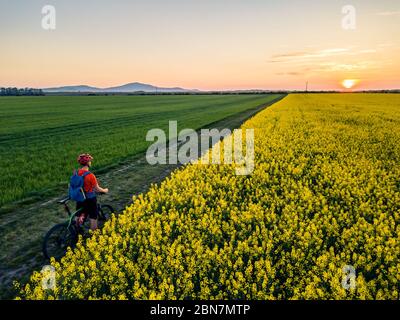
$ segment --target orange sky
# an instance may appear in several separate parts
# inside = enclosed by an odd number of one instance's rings
[[[165,87],[178,86],[205,90],[214,89],[304,89],[307,80],[311,89],[342,89],[342,80],[347,79],[358,79],[355,89],[367,89],[400,88],[399,76],[400,72],[400,2],[396,0],[364,0],[352,1],[357,11],[356,30],[344,30],[341,26],[343,1],[286,0],[279,1],[251,0],[247,1],[231,0],[214,0],[190,1],[186,0],[108,1],[103,0],[82,2],[72,1],[52,1],[56,9],[56,30],[48,31],[41,28],[41,8],[47,1],[22,2],[10,1],[3,5],[0,14],[1,49],[0,54],[0,86],[39,87],[86,84],[93,86],[106,87],[137,81]]]

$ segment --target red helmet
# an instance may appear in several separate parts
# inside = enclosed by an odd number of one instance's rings
[[[77,158],[78,163],[85,166],[86,165],[91,161],[93,160],[93,158],[90,154],[86,153],[84,154],[79,155],[78,160]]]

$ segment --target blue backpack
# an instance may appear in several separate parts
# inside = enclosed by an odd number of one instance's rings
[[[70,179],[69,190],[69,195],[70,199],[75,201],[78,202],[83,202],[92,195],[92,193],[88,194],[85,192],[83,188],[84,184],[84,178],[91,173],[90,172],[90,171],[85,172],[82,176],[79,176],[78,172],[76,169]]]

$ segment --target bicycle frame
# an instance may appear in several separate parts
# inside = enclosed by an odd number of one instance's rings
[[[73,220],[77,215],[79,213],[84,209],[82,208],[81,208],[72,213],[67,204],[69,202],[67,201],[63,203],[65,212],[67,213],[68,217],[68,229],[71,225]]]
[[[76,218],[84,211],[84,207],[72,212],[67,204],[71,200],[69,197],[57,202],[63,206],[68,218],[68,220],[63,223],[59,223],[52,227],[46,234],[43,242],[42,249],[44,256],[49,260],[52,254],[49,251],[49,243],[53,242],[51,249],[55,245],[58,251],[61,249],[61,256],[65,253],[65,245],[73,247],[78,240],[79,235],[85,237],[90,236],[89,227],[86,223],[87,221],[87,216],[85,216],[85,221],[78,221],[82,219],[73,220]],[[99,212],[100,221],[103,223],[111,217],[111,215],[114,211],[110,205],[101,205],[99,201],[97,204]],[[69,233],[69,235],[64,236],[65,232]],[[106,210],[106,213],[102,210]]]
[[[71,225],[73,220],[83,209],[84,208],[81,208],[72,213],[68,206],[69,198],[67,198],[63,200],[58,203],[63,204],[65,212],[66,212],[69,218],[68,219],[68,229]],[[99,200],[97,205],[100,207],[101,205]],[[102,195],[102,193],[97,193],[98,196]]]

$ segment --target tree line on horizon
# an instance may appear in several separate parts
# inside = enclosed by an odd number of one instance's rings
[[[4,88],[6,87],[1,87],[0,90],[0,96],[43,96],[44,92],[40,89],[30,88],[22,88],[10,87]]]

